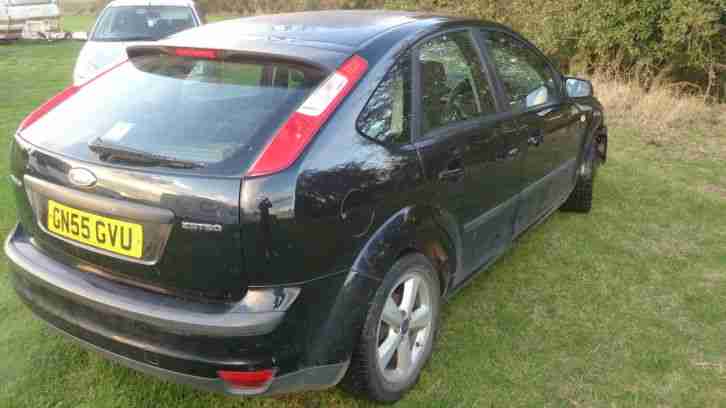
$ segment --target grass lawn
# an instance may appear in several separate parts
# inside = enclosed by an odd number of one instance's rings
[[[593,212],[589,216],[558,213],[517,242],[514,248],[445,307],[441,333],[434,357],[414,391],[398,405],[402,407],[567,406],[634,406],[710,407],[726,405],[726,164],[726,132],[717,135],[696,129],[675,139],[684,143],[664,146],[650,143],[636,130],[611,126],[611,159],[598,175]],[[4,261],[0,266],[0,407],[330,407],[370,406],[337,390],[269,399],[235,399],[200,392],[147,377],[103,359],[59,337],[23,307],[11,289]],[[23,43],[0,46],[0,96],[0,157],[6,157],[12,135],[23,116],[70,82],[73,63],[82,44],[77,42]],[[16,222],[9,183],[0,183],[0,227],[3,237]],[[83,31],[91,19],[75,16],[63,22]],[[7,175],[7,161],[2,159],[0,172]],[[698,146],[722,146],[715,149],[698,149]]]

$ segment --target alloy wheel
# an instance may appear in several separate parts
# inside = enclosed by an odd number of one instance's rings
[[[388,295],[378,325],[378,344],[377,351],[378,367],[384,379],[388,382],[394,384],[400,384],[409,381],[418,371],[422,364],[427,346],[431,340],[433,326],[432,291],[428,282],[418,273],[414,272],[405,275],[401,278]]]

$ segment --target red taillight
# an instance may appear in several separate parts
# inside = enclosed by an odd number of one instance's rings
[[[174,55],[181,57],[199,58],[206,59],[218,59],[218,50],[209,49],[187,48],[174,48]]]
[[[254,371],[217,371],[218,376],[230,386],[236,388],[258,389],[266,386],[270,383],[274,375],[274,369],[264,369],[266,370]]]
[[[368,64],[366,60],[359,56],[355,55],[350,58],[335,72],[326,79],[287,120],[278,131],[251,167],[247,174],[249,176],[259,176],[279,172],[289,167],[298,157],[346,96],[354,87],[367,70]]]
[[[75,94],[82,88],[119,66],[128,61],[125,60],[105,70],[93,78],[82,84],[70,86],[54,96],[32,112],[21,122],[18,131],[23,131],[50,111]]]

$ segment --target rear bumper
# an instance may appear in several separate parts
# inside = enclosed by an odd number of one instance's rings
[[[265,391],[257,393],[228,388],[222,380],[215,378],[201,377],[172,371],[134,360],[102,348],[72,335],[58,328],[60,333],[85,348],[98,353],[109,359],[132,369],[154,376],[158,378],[193,387],[197,389],[234,395],[273,395],[304,391],[325,389],[336,385],[346,373],[348,366],[348,362],[307,368],[277,377]]]
[[[269,368],[278,368],[283,361],[296,361],[300,348],[290,347],[286,355],[273,348],[265,348],[266,344],[280,344],[275,332],[288,310],[260,312],[241,303],[233,305],[206,304],[187,301],[115,283],[56,261],[37,248],[19,224],[9,235],[5,243],[5,251],[10,262],[12,279],[16,292],[35,314],[77,342],[127,366],[165,379],[203,389],[237,395],[265,395],[326,388],[336,385],[347,369],[347,361],[311,366],[288,363],[265,389],[243,390],[230,388],[216,376],[218,370],[250,371]],[[296,341],[288,338],[289,343]]]

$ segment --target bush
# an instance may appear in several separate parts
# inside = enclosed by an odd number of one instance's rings
[[[393,8],[442,11],[497,21],[512,27],[533,41],[562,65],[565,71],[593,71],[594,67],[616,59],[624,72],[638,66],[649,66],[656,72],[667,68],[675,79],[696,81],[705,85],[704,90],[716,96],[720,84],[726,80],[726,0],[463,0],[425,0],[421,1],[387,0],[387,6]]]
[[[698,89],[689,84],[665,82],[661,75],[643,79],[637,70],[625,73],[604,69],[598,69],[591,76],[597,98],[604,104],[608,123],[615,126],[639,129],[642,136],[647,138],[649,143],[657,145],[673,145],[681,135],[696,130],[703,134],[718,136],[719,141],[724,141],[725,134],[719,130],[726,128],[726,105],[718,104],[712,105],[706,104]],[[722,148],[718,150],[726,151]]]

